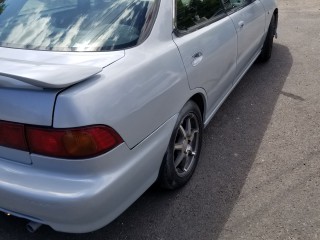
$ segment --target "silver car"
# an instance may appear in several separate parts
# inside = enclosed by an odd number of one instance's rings
[[[195,170],[200,154],[203,130],[228,95],[255,61],[266,62],[270,58],[278,20],[278,11],[275,0],[67,0],[0,0],[0,211],[30,220],[28,230],[34,231],[43,223],[58,231],[77,233],[89,232],[101,228],[116,218],[155,182],[168,189],[176,189],[187,183]]]

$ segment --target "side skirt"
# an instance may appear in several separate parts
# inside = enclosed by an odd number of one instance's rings
[[[235,82],[234,82],[232,86],[223,97],[221,100],[214,109],[211,113],[208,113],[207,117],[204,123],[204,127],[208,127],[207,126],[216,113],[227,98],[240,81],[250,68],[259,56],[261,52],[261,47],[260,49],[254,56],[248,65],[244,70],[238,77]]]

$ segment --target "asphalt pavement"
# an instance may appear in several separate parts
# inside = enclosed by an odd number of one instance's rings
[[[165,191],[153,186],[125,212],[111,224],[100,230],[92,233],[79,235],[58,233],[46,226],[41,227],[36,233],[30,234],[25,229],[26,220],[0,215],[0,240],[78,240],[139,239],[165,240],[196,239],[200,240],[275,239],[320,239],[320,75],[320,0],[279,0],[279,37],[275,42],[273,55],[269,63],[254,65],[220,109],[205,131],[203,151],[198,167],[190,183],[179,191]]]

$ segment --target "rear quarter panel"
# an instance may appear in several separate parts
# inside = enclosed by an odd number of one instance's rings
[[[171,117],[179,112],[191,95],[184,67],[177,48],[172,39],[172,18],[167,16],[172,16],[172,4],[169,2],[162,2],[155,25],[151,34],[147,40],[137,47],[125,51],[126,56],[115,63],[105,68],[102,73],[89,80],[79,84],[63,92],[58,96],[54,116],[53,126],[58,128],[82,126],[96,124],[105,124],[114,128],[121,136],[131,149],[163,124]]]

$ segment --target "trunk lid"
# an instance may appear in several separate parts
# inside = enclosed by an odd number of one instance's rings
[[[56,52],[27,50],[4,48],[0,48],[0,120],[4,121],[20,123],[32,125],[52,126],[53,113],[57,95],[65,88],[77,83],[85,80],[90,77],[99,73],[105,67],[124,57],[124,51],[108,52],[85,52],[81,53],[75,52]],[[21,163],[30,164],[31,160],[27,152],[11,149],[0,146],[0,158],[16,161]]]
[[[124,57],[124,51],[106,52],[61,52],[41,51],[5,48],[0,47],[0,120],[16,122],[36,125],[51,126],[53,110],[57,94],[65,88],[77,83],[85,80],[90,77],[99,73],[105,67]]]
[[[29,88],[24,89],[22,88],[18,89],[14,88],[6,88],[0,87],[0,120],[33,125],[52,126],[52,117],[55,100],[57,94],[60,91],[56,89],[52,90],[35,89]],[[31,159],[29,153],[23,151],[7,148],[0,145],[0,158],[26,164],[31,164]],[[0,136],[1,138],[1,131]]]

